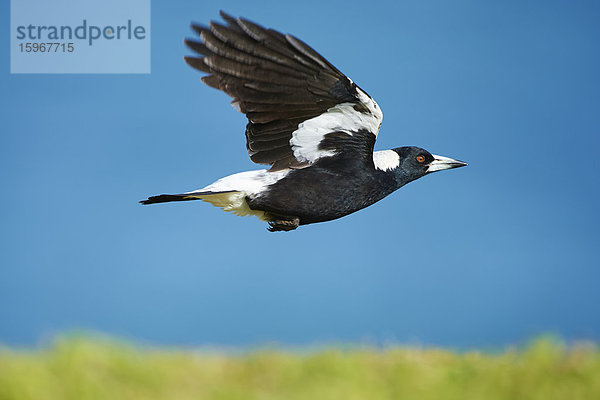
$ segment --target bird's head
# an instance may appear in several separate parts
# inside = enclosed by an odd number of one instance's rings
[[[421,148],[413,146],[394,148],[393,151],[399,155],[398,165],[396,172],[403,181],[402,184],[407,183],[433,172],[466,166],[467,163],[450,158],[433,154]]]

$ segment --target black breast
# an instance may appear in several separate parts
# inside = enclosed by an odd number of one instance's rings
[[[278,215],[300,218],[301,225],[332,220],[349,214],[366,207],[380,200],[398,188],[393,174],[370,168],[364,168],[364,164],[349,160],[345,161],[337,159],[334,163],[320,162],[308,168],[293,170],[284,178],[269,187],[262,195],[247,199],[249,206],[253,209],[266,211]]]

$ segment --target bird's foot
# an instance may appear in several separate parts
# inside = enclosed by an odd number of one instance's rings
[[[287,218],[275,219],[268,222],[270,228],[266,228],[271,232],[282,231],[288,231],[295,230],[299,225],[300,220],[297,216],[292,218]]]

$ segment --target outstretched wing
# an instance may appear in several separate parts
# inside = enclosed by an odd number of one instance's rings
[[[247,116],[246,144],[251,160],[256,163],[272,165],[272,170],[288,168],[301,168],[309,165],[321,158],[345,154],[364,157],[366,161],[372,163],[373,146],[382,120],[382,112],[373,99],[318,53],[296,37],[265,28],[241,18],[234,18],[220,11],[226,25],[212,21],[207,27],[192,24],[192,28],[201,36],[201,42],[186,39],[186,45],[200,56],[184,58],[190,66],[209,74],[201,79],[208,85],[218,89],[233,97],[232,105]]]

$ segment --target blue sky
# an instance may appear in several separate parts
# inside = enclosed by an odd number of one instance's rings
[[[503,346],[549,332],[571,339],[600,339],[600,290],[598,182],[600,133],[600,4],[589,1],[478,1],[302,2],[298,3],[223,1],[218,6],[199,1],[152,2],[152,74],[143,75],[10,75],[8,28],[0,56],[2,134],[0,138],[0,344],[32,345],[74,329],[92,330],[151,343],[174,345],[254,346],[269,343],[294,346],[330,343],[412,343],[466,348]],[[200,83],[200,74],[183,63],[183,38],[192,36],[188,23],[218,18],[218,8],[294,35],[309,43],[376,99],[385,115],[376,150],[411,144],[470,163],[466,168],[433,174],[406,186],[374,206],[337,221],[307,226],[291,233],[271,234],[259,220],[238,218],[200,202],[141,207],[136,202],[152,194],[193,190],[231,173],[260,168],[249,161],[244,144],[244,117],[229,107],[227,96]],[[0,8],[8,27],[9,6],[4,1]]]

